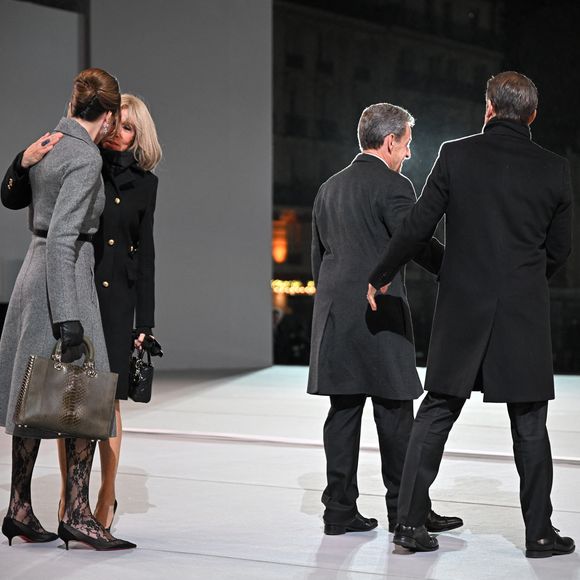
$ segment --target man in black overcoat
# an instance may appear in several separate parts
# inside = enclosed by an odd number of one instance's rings
[[[427,393],[415,419],[402,479],[395,543],[417,551],[437,550],[437,540],[424,529],[429,507],[428,491],[437,474],[448,434],[472,390],[482,390],[485,402],[506,402],[511,423],[515,461],[520,478],[520,499],[526,530],[526,556],[545,557],[574,551],[573,539],[560,537],[551,524],[552,459],[546,425],[548,400],[554,398],[548,279],[564,264],[571,250],[571,215],[572,193],[568,161],[532,142],[529,126],[536,117],[537,87],[524,75],[506,71],[490,79],[487,86],[485,124],[482,133],[443,144],[420,199],[399,228],[380,263],[371,274],[367,297],[374,309],[376,290],[392,282],[395,292],[398,269],[428,241],[442,216],[446,215],[446,250],[439,276],[439,290],[431,337],[426,380]],[[369,353],[368,364],[373,365],[373,353]]]
[[[397,521],[397,505],[401,475],[413,418],[413,400],[423,393],[417,373],[410,313],[404,283],[404,270],[396,272],[392,293],[380,299],[377,312],[371,312],[365,299],[367,287],[365,277],[377,261],[403,217],[415,204],[416,196],[411,182],[400,174],[403,161],[410,156],[412,116],[405,110],[389,104],[376,104],[365,109],[359,122],[358,133],[361,152],[351,164],[322,185],[315,200],[313,214],[312,266],[317,289],[314,309],[308,393],[329,396],[331,408],[324,427],[324,444],[327,461],[327,486],[323,494],[325,533],[331,535],[370,530],[377,526],[377,519],[360,516],[355,503],[358,497],[357,474],[362,413],[366,398],[372,397],[380,449],[390,531]],[[434,273],[438,273],[444,249],[436,240],[429,240],[417,261]],[[462,526],[460,518],[445,518],[430,511],[428,526],[435,532]]]

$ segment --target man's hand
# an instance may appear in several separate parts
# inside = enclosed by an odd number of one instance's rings
[[[379,290],[381,294],[386,294],[390,285],[391,284],[384,285],[378,290],[369,283],[367,294],[367,301],[368,301],[372,311],[377,311],[377,305],[375,300],[375,296]]]
[[[21,163],[22,168],[26,169],[38,163],[54,146],[62,138],[63,134],[59,132],[51,134],[46,133],[36,141],[33,143],[24,151]]]

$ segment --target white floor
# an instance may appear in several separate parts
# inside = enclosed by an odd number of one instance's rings
[[[370,578],[459,580],[502,579],[580,580],[580,554],[532,561],[523,557],[523,526],[519,508],[517,475],[511,457],[509,426],[505,405],[483,405],[478,394],[466,406],[451,435],[441,472],[431,492],[437,512],[464,517],[465,527],[439,536],[440,551],[416,555],[394,548],[388,532],[374,425],[370,413],[365,419],[359,475],[361,513],[380,519],[379,529],[369,533],[329,537],[322,534],[320,495],[325,483],[321,431],[328,404],[326,398],[305,395],[306,368],[276,367],[262,371],[238,373],[177,373],[160,376],[151,405],[125,404],[125,435],[118,487],[119,510],[113,531],[118,536],[138,542],[139,549],[124,553],[99,553],[76,546],[67,553],[61,541],[41,546],[0,540],[0,579],[170,579],[254,580],[269,579],[361,580]],[[557,377],[557,400],[550,405],[550,428],[555,466],[553,523],[566,534],[580,539],[580,377]],[[59,478],[54,444],[47,441],[42,445],[32,486],[37,515],[46,526],[55,530]],[[10,437],[0,435],[0,511],[8,504],[10,473]],[[97,460],[92,492],[100,480]]]

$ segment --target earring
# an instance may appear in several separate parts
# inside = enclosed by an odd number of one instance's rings
[[[101,130],[100,130],[102,134],[106,134],[109,132],[110,128],[110,126],[108,122],[104,122],[102,126],[101,125]]]

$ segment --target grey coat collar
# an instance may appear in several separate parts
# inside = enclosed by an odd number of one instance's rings
[[[57,131],[85,142],[95,147],[96,146],[85,128],[81,126],[78,122],[71,118],[62,117],[55,129]]]
[[[388,171],[392,171],[386,163],[381,159],[374,155],[366,153],[361,152],[353,159],[353,163],[360,162],[368,162],[378,164],[384,167]]]

